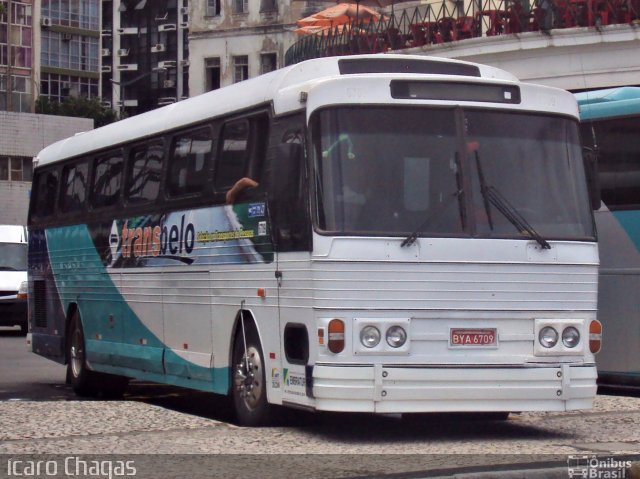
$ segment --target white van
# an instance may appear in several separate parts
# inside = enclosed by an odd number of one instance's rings
[[[11,225],[0,225],[0,326],[20,326],[22,332],[26,333],[28,328],[27,299],[27,230],[25,226]]]

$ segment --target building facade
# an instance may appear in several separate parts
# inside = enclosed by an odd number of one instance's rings
[[[38,50],[40,42],[38,25],[39,13],[37,0],[1,0],[0,5],[0,111],[23,112],[33,112],[37,94],[38,58]]]
[[[202,0],[191,3],[190,10],[189,35],[190,53],[189,90],[192,96],[256,76],[284,66],[284,53],[298,38],[294,32],[296,23],[309,9],[309,2],[284,0]],[[318,11],[326,4],[319,3]]]
[[[33,158],[40,150],[54,142],[93,128],[93,120],[89,119],[0,111],[0,206],[0,224],[26,224],[32,176],[32,166]]]
[[[54,102],[61,102],[68,96],[92,98],[98,97],[100,93],[99,53],[100,49],[100,0],[41,0],[40,26],[41,30],[41,59],[39,96]]]
[[[102,67],[102,97],[106,105],[120,111],[121,115],[130,116],[172,103],[188,97],[188,13],[187,0],[164,0],[160,1],[134,0],[102,0],[102,43],[101,47]]]

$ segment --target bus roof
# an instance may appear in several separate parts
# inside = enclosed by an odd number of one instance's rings
[[[637,114],[640,113],[640,87],[620,87],[615,88],[584,92],[575,94],[580,110],[580,117],[582,121],[618,117]]]
[[[411,55],[385,54],[313,59],[290,66],[244,81],[129,118],[56,142],[42,150],[36,158],[38,167],[47,164],[128,142],[146,138],[166,131],[187,126],[218,116],[268,103],[273,104],[274,112],[280,114],[300,108],[299,95],[301,91],[316,82],[348,74],[389,73],[426,75],[459,75],[498,80],[517,81],[516,77],[505,71],[493,67],[457,60]]]

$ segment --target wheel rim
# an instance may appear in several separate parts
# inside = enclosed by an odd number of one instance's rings
[[[234,379],[236,390],[248,409],[255,409],[261,402],[263,391],[262,376],[263,378],[263,367],[261,358],[258,350],[253,346],[249,346],[246,353],[240,360],[236,366],[235,370]]]
[[[77,327],[73,334],[71,339],[70,356],[70,360],[72,372],[74,377],[78,377],[80,374],[84,364],[84,343],[81,331]]]

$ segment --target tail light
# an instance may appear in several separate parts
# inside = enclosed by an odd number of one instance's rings
[[[590,324],[589,331],[589,345],[591,353],[597,353],[601,350],[602,338],[602,327],[601,323],[597,320],[592,320]]]
[[[333,319],[329,322],[328,329],[328,341],[327,345],[329,350],[333,353],[339,353],[343,351],[345,346],[345,325],[343,321],[339,319]]]

